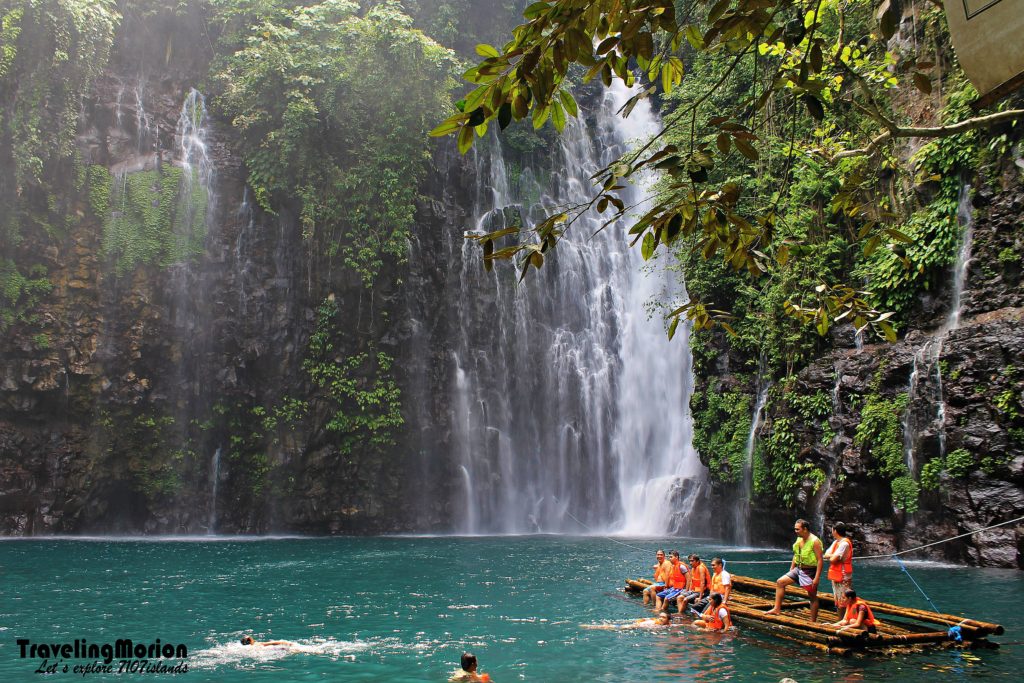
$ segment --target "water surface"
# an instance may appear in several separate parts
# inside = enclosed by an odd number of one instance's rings
[[[681,627],[660,633],[580,630],[580,623],[630,620],[646,615],[637,600],[619,592],[623,577],[646,575],[656,546],[734,559],[733,572],[774,579],[784,565],[738,565],[738,561],[785,557],[781,551],[733,549],[703,541],[622,539],[647,553],[601,538],[529,536],[468,538],[362,538],[231,540],[6,540],[0,544],[0,681],[34,681],[38,661],[20,660],[16,640],[113,642],[116,638],[182,643],[189,647],[189,673],[176,677],[149,675],[146,680],[213,681],[445,681],[464,650],[472,650],[495,681],[657,681],[684,680],[776,681],[787,675],[801,681],[1018,679],[1024,664],[1024,648],[1011,644],[998,651],[941,651],[920,655],[837,659],[747,630],[727,635],[695,633]],[[942,610],[1001,622],[1008,628],[1002,642],[1024,641],[1024,573],[912,563],[909,570]],[[927,608],[926,602],[894,564],[859,564],[855,584],[867,597]],[[245,632],[258,638],[299,641],[302,651],[256,650],[237,644]],[[89,676],[87,680],[131,680],[131,676]],[[73,680],[71,672],[45,680]]]

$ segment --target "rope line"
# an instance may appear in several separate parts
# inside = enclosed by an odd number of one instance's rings
[[[896,560],[903,572],[918,590],[925,598],[928,603],[932,608],[934,612],[939,613],[941,612],[923,589],[916,581],[907,569],[903,561],[897,557]]]
[[[979,529],[909,549],[892,553],[866,556],[854,557],[854,561],[863,561],[881,559],[897,559],[903,555],[921,550],[962,538],[974,535],[992,529],[1024,521],[1024,515],[1017,518],[995,524]],[[748,561],[736,560],[730,560],[730,564],[771,564],[790,563],[790,560],[752,560]]]
[[[604,539],[641,552],[649,552],[649,549],[640,548],[618,540],[606,535],[600,535]],[[565,514],[572,519],[589,532],[593,533],[593,529],[583,522],[566,509]]]

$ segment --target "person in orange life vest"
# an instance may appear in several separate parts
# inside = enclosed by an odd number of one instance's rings
[[[676,549],[671,552],[671,561],[672,568],[666,588],[656,593],[657,600],[655,609],[659,611],[667,608],[668,601],[674,599],[686,590],[688,568],[685,563],[681,562],[679,553]]]
[[[696,554],[691,554],[689,558],[691,569],[689,573],[688,590],[684,593],[677,597],[677,607],[680,613],[683,613],[688,603],[699,600],[704,597],[705,593],[709,591],[710,581],[710,577],[707,568]]]
[[[794,533],[798,536],[793,546],[793,557],[790,570],[776,581],[775,606],[765,614],[780,615],[786,587],[796,583],[806,590],[810,603],[810,617],[812,622],[816,621],[819,604],[817,593],[823,566],[823,549],[820,539],[812,533],[806,520],[798,519],[794,524]]]
[[[700,618],[693,623],[694,627],[720,631],[733,628],[728,608],[724,604],[723,597],[720,593],[712,592],[709,599],[707,608],[702,614]]]
[[[656,593],[665,588],[671,575],[672,565],[666,558],[664,550],[658,549],[656,556],[657,561],[654,567],[654,582],[643,591],[643,599],[644,605],[648,605],[653,595],[656,601]]]
[[[854,590],[845,591],[846,604],[845,617],[831,625],[840,627],[840,631],[853,628],[864,628],[870,633],[877,633],[877,622],[870,607],[864,599],[858,597]]]
[[[717,557],[712,559],[711,563],[712,571],[710,578],[710,591],[713,593],[719,593],[723,599],[723,604],[727,603],[731,592],[731,575],[724,568],[724,561]],[[710,601],[710,597],[694,605],[694,609],[699,612],[703,613],[708,606]]]
[[[833,542],[825,552],[825,556],[829,561],[828,578],[831,582],[837,611],[840,618],[844,614],[845,604],[845,592],[852,589],[853,566],[852,561],[853,549],[848,528],[843,522],[837,522],[832,528]]]

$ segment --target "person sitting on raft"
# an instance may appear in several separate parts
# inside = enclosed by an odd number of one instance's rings
[[[252,636],[247,635],[242,637],[240,641],[241,645],[268,647],[295,647],[298,645],[291,641],[284,640],[264,641],[255,641]]]
[[[657,618],[650,618],[638,619],[633,622],[622,624],[581,624],[582,628],[594,630],[620,630],[631,629],[654,628],[670,626],[671,622],[669,614],[663,611],[659,613]]]
[[[483,673],[484,674],[477,673],[478,663],[476,656],[467,652],[461,655],[460,668],[453,673],[449,679],[449,683],[487,683],[491,681],[489,674]]]
[[[668,602],[675,599],[686,590],[687,582],[687,575],[689,568],[681,561],[679,552],[676,550],[671,551],[671,560],[672,570],[669,576],[668,584],[666,588],[656,593],[656,599],[655,610],[660,611],[667,608]]]
[[[688,558],[690,562],[691,568],[688,574],[689,579],[687,589],[687,591],[676,597],[678,609],[681,615],[686,608],[688,603],[698,601],[704,598],[710,587],[710,578],[707,568],[696,554],[691,554]]]
[[[710,630],[716,630],[720,631],[733,628],[728,608],[725,606],[723,597],[720,593],[712,592],[709,598],[707,607],[701,615],[700,618],[693,623],[694,627]]]
[[[672,567],[671,563],[666,560],[665,550],[658,549],[656,556],[657,561],[654,567],[654,580],[652,584],[643,590],[643,600],[645,606],[650,603],[652,595],[657,603],[657,593],[665,588],[671,575]]]
[[[717,593],[722,596],[722,604],[727,604],[731,591],[731,576],[728,572],[724,570],[724,561],[720,558],[716,557],[711,560],[712,571],[710,579],[710,590],[712,594]],[[694,607],[699,612],[704,612],[710,602],[710,596],[708,599],[697,603]]]
[[[810,603],[810,621],[816,622],[819,603],[817,592],[823,565],[823,552],[821,540],[812,533],[807,520],[799,519],[794,523],[794,531],[798,537],[793,546],[793,557],[790,570],[776,581],[775,606],[765,614],[780,615],[786,587],[795,583],[806,590]]]
[[[839,631],[850,629],[865,629],[870,633],[877,633],[877,622],[870,607],[864,599],[858,597],[854,590],[847,590],[844,596],[846,600],[846,608],[844,618],[830,625],[840,626]]]

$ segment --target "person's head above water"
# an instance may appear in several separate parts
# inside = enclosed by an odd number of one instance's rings
[[[240,641],[242,645],[251,645],[255,642],[252,636],[247,635],[242,637]]]
[[[670,618],[668,612],[660,612],[658,616],[658,622],[661,624],[666,625],[670,623]]]
[[[462,654],[461,659],[461,666],[464,671],[473,672],[477,669],[478,664],[476,656],[467,652]]]

